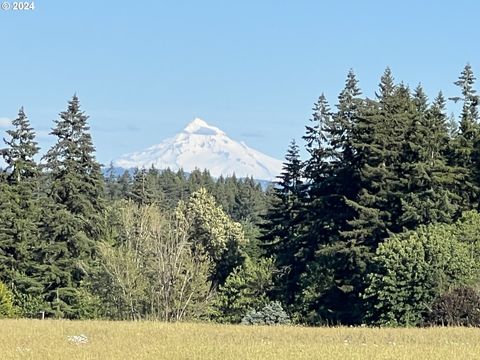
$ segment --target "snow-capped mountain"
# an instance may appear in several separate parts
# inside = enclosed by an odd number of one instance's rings
[[[127,154],[114,161],[114,165],[123,168],[148,168],[153,166],[158,169],[164,169],[168,168],[175,170],[182,168],[188,172],[197,169],[208,169],[213,177],[225,176],[234,174],[238,177],[251,177],[263,180],[273,180],[281,173],[282,161],[264,154],[249,147],[244,142],[237,142],[228,137],[222,130],[208,124],[202,119],[196,118],[185,127],[179,134],[143,151]]]

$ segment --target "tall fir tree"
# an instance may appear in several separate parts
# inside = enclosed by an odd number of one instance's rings
[[[276,283],[275,297],[287,304],[292,304],[296,293],[298,293],[299,278],[305,267],[302,246],[300,242],[301,216],[304,212],[302,208],[304,200],[303,171],[303,166],[300,158],[298,145],[292,140],[286,154],[282,172],[275,184],[270,206],[264,218],[265,222],[260,225],[263,231],[261,238],[262,243],[267,255],[274,257],[276,266],[279,271]]]
[[[147,205],[156,204],[161,207],[164,199],[164,195],[160,187],[159,182],[159,171],[152,166],[148,171],[144,168],[140,169],[136,169],[133,177],[132,190],[131,188],[130,198],[136,202],[143,205]]]
[[[454,192],[458,177],[456,169],[448,165],[447,157],[449,142],[447,119],[445,112],[445,100],[441,91],[429,108],[426,95],[419,84],[414,93],[413,102],[415,106],[415,115],[408,130],[404,145],[404,150],[402,158],[402,178],[403,182],[402,195],[402,211],[399,221],[400,228],[414,229],[420,225],[441,222],[447,223],[455,220],[459,210],[459,197]]]
[[[478,207],[479,190],[480,182],[480,173],[477,168],[480,163],[480,147],[479,140],[480,130],[478,122],[478,97],[474,88],[476,78],[471,67],[468,63],[464,68],[455,84],[461,90],[461,96],[449,98],[456,102],[461,101],[462,105],[458,131],[453,138],[450,160],[451,165],[456,166],[458,174],[461,175],[461,180],[458,184],[457,194],[463,198],[462,206],[464,210]]]
[[[356,288],[355,284],[358,280],[354,277],[362,268],[364,264],[359,260],[357,246],[342,235],[351,228],[349,222],[355,214],[348,204],[348,199],[355,199],[359,190],[359,175],[355,167],[357,156],[354,145],[356,126],[363,107],[363,101],[360,97],[361,93],[354,73],[350,69],[343,89],[338,98],[337,111],[323,122],[322,131],[325,140],[321,145],[326,155],[323,161],[323,171],[317,176],[309,176],[309,184],[307,212],[309,235],[318,241],[314,259],[309,262],[301,281],[302,293],[298,301],[302,303],[301,310],[304,320],[310,323],[354,323],[359,316],[359,302],[354,292]]]
[[[399,144],[401,144],[403,127],[400,123],[400,119],[394,118],[396,106],[395,92],[397,88],[395,84],[391,71],[387,68],[381,78],[377,100],[367,100],[361,115],[358,119],[354,129],[352,142],[356,156],[355,168],[359,175],[358,182],[360,189],[356,198],[346,200],[348,205],[355,213],[354,219],[349,222],[351,229],[343,232],[343,236],[357,244],[361,244],[373,248],[386,237],[392,222],[392,216],[389,206],[393,200],[390,195],[392,194],[391,188],[396,177],[394,171],[395,158],[399,156]],[[397,129],[396,125],[400,125]]]
[[[119,177],[117,176],[115,167],[114,166],[112,161],[105,173],[105,192],[106,198],[112,201],[117,200],[121,198],[121,185],[119,181]]]
[[[67,110],[60,113],[60,119],[55,121],[56,125],[51,134],[57,137],[57,141],[44,157],[49,188],[48,193],[50,201],[44,208],[44,225],[42,231],[43,242],[38,249],[38,256],[42,272],[41,276],[46,290],[45,298],[51,305],[51,310],[57,317],[77,318],[81,312],[80,297],[82,293],[79,289],[91,269],[95,256],[95,242],[99,238],[102,213],[104,209],[104,185],[100,165],[95,158],[95,151],[87,122],[88,118],[80,108],[79,99],[75,94],[68,104]]]
[[[3,139],[7,147],[1,150],[2,155],[7,167],[3,175],[1,194],[2,199],[0,207],[0,276],[2,281],[21,293],[39,294],[42,289],[41,284],[34,279],[35,267],[33,250],[39,240],[39,215],[40,205],[39,182],[39,170],[34,158],[40,150],[35,139],[35,133],[22,107],[19,111],[18,116],[12,123],[13,129],[8,130],[9,139]]]

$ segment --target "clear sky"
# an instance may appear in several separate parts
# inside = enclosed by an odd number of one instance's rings
[[[230,136],[274,157],[282,158],[291,138],[300,139],[311,112],[312,104],[323,91],[334,105],[349,68],[353,68],[366,95],[372,97],[385,66],[390,66],[396,78],[414,87],[420,80],[432,99],[440,89],[449,97],[457,94],[453,84],[465,63],[470,62],[480,79],[479,21],[480,1],[371,1],[259,0],[185,1],[36,0],[34,11],[0,11],[1,48],[0,63],[0,137],[4,136],[5,118],[13,118],[22,104],[38,134],[43,151],[51,142],[47,134],[59,112],[65,109],[67,101],[76,91],[90,119],[98,159],[105,164],[122,154],[145,148],[177,133],[194,117],[200,117],[223,130]]]

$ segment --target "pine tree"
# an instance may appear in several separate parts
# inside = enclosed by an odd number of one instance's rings
[[[2,155],[7,165],[8,179],[9,184],[17,184],[24,180],[34,178],[38,175],[38,168],[34,158],[40,149],[35,141],[35,134],[25,113],[23,107],[19,109],[18,117],[11,123],[15,128],[12,130],[7,130],[7,134],[10,136],[10,140],[3,139],[8,148],[2,150]]]
[[[387,68],[381,78],[379,86],[380,91],[377,95],[377,101],[367,100],[353,131],[352,144],[357,155],[355,166],[357,173],[361,175],[358,180],[360,188],[357,198],[347,199],[347,204],[356,214],[354,219],[349,222],[351,229],[343,233],[344,237],[358,244],[373,248],[385,238],[392,223],[392,205],[398,208],[398,203],[394,203],[396,199],[391,196],[394,192],[394,183],[396,176],[394,167],[399,164],[399,156],[403,138],[404,127],[399,117],[403,114],[396,112],[397,106],[395,102],[400,100],[408,90],[402,89],[395,94],[397,90],[390,69]]]
[[[457,167],[457,171],[461,175],[461,179],[458,185],[457,194],[464,199],[462,205],[463,209],[470,209],[478,206],[478,202],[480,179],[478,167],[480,156],[478,113],[478,97],[474,88],[476,78],[473,73],[471,66],[467,64],[455,83],[460,89],[462,96],[449,98],[455,102],[462,101],[462,111],[460,116],[459,129],[453,140],[452,149],[450,156],[450,163]]]
[[[360,295],[369,260],[376,245],[385,238],[392,223],[391,207],[398,207],[396,195],[398,184],[395,180],[400,151],[405,129],[401,99],[409,89],[396,86],[388,68],[381,79],[377,101],[359,99],[360,91],[352,71],[348,75],[345,88],[340,94],[337,114],[333,114],[332,121],[324,128],[327,159],[335,159],[330,161],[324,161],[327,175],[319,183],[312,182],[309,194],[313,205],[309,210],[318,226],[309,228],[310,235],[314,234],[319,244],[315,260],[310,262],[302,278],[302,310],[305,321],[313,323],[335,323],[353,324],[361,322],[363,307]],[[316,187],[323,191],[311,192]]]
[[[232,217],[234,220],[242,222],[258,223],[260,220],[260,214],[265,208],[265,201],[263,192],[260,185],[251,177],[248,177],[239,181],[238,191],[235,196],[235,200]]]
[[[358,97],[361,95],[361,91],[358,86],[358,81],[352,69],[350,70],[347,76],[344,89],[341,92],[338,99],[339,101],[337,107],[338,110],[334,117],[336,125],[333,129],[333,134],[331,135],[330,142],[337,151],[336,167],[351,168],[354,161],[355,154],[352,142],[353,133],[362,103],[362,100]]]
[[[44,157],[46,171],[49,178],[49,189],[48,194],[50,202],[44,206],[44,216],[45,221],[42,231],[43,240],[38,249],[38,257],[41,264],[42,278],[46,292],[45,299],[49,301],[56,316],[72,318],[78,317],[80,310],[78,289],[89,272],[95,257],[95,242],[100,234],[101,215],[104,208],[104,186],[100,166],[94,155],[94,148],[87,123],[88,118],[80,108],[78,97],[76,95],[69,101],[67,110],[60,113],[60,119],[55,121],[56,125],[51,134],[57,137],[57,141]]]
[[[35,140],[35,134],[23,109],[19,109],[18,117],[11,123],[15,127],[7,132],[9,139],[3,139],[7,147],[0,151],[7,165],[1,183],[0,200],[0,276],[2,281],[21,293],[38,294],[42,287],[33,277],[35,270],[33,249],[39,239],[38,228],[40,203],[39,194],[39,170],[34,158],[40,150]]]
[[[164,195],[160,188],[159,181],[159,171],[152,166],[148,171],[144,168],[140,169],[136,169],[133,178],[133,182],[130,197],[136,202],[143,205],[147,205],[156,204],[160,206],[162,205],[164,199]]]
[[[119,177],[117,181],[118,181],[119,195],[121,199],[127,199],[129,196],[131,192],[132,181],[129,170],[125,170],[121,176]]]
[[[180,200],[186,200],[188,197],[187,185],[186,176],[182,169],[175,172],[169,169],[166,169],[161,172],[158,180],[159,186],[164,195],[164,200],[163,202],[166,209],[174,209]]]
[[[337,125],[332,116],[332,112],[323,93],[314,106],[314,111],[310,126],[306,126],[306,132],[303,138],[306,142],[306,149],[310,156],[305,162],[304,170],[306,193],[304,197],[305,209],[303,224],[308,230],[302,237],[304,256],[306,262],[311,261],[319,245],[328,243],[331,239],[332,225],[332,216],[335,217],[337,213],[334,209],[339,205],[335,186],[332,159],[339,159],[338,151],[331,143],[332,134],[338,134]]]
[[[115,168],[112,161],[111,161],[110,165],[105,174],[105,191],[106,197],[110,200],[117,200],[121,198],[121,186],[119,182],[119,179],[115,172]]]
[[[428,101],[420,85],[415,91],[413,101],[416,109],[416,113],[406,136],[402,164],[403,175],[401,174],[403,182],[402,195],[402,213],[399,220],[399,227],[410,229],[415,229],[421,224],[427,224],[439,222],[449,222],[454,221],[459,209],[459,197],[454,194],[457,173],[454,168],[448,165],[446,157],[449,143],[448,129],[445,112],[445,100],[441,91],[430,108],[427,103]]]
[[[263,231],[261,238],[266,254],[275,258],[276,267],[280,270],[280,277],[276,280],[277,284],[276,289],[277,297],[287,304],[293,304],[295,294],[299,291],[298,286],[299,278],[305,267],[301,243],[299,237],[301,229],[301,218],[303,203],[304,191],[302,170],[303,166],[300,158],[298,145],[292,140],[286,154],[282,172],[274,186],[273,191],[272,202],[264,218],[265,222],[260,225]]]
[[[360,181],[356,166],[358,154],[354,143],[356,127],[363,108],[363,100],[359,98],[361,94],[355,74],[351,70],[347,76],[345,87],[340,94],[338,100],[337,111],[323,121],[322,131],[324,138],[322,146],[324,152],[322,176],[310,176],[307,211],[308,224],[308,235],[318,243],[314,258],[309,262],[301,279],[302,294],[298,300],[301,304],[301,310],[304,320],[310,323],[354,323],[359,317],[359,300],[355,293],[358,273],[362,271],[363,262],[358,260],[358,250],[349,238],[344,238],[344,232],[350,230],[350,221],[356,214],[348,204],[348,199],[355,199],[359,190]],[[313,160],[313,155],[307,163]]]

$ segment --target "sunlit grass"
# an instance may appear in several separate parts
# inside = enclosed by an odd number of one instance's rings
[[[480,330],[471,328],[393,329],[363,328],[321,328],[285,327],[259,327],[204,324],[169,324],[154,322],[62,321],[44,320],[1,320],[0,325],[0,359],[203,359],[383,359],[480,359]]]

